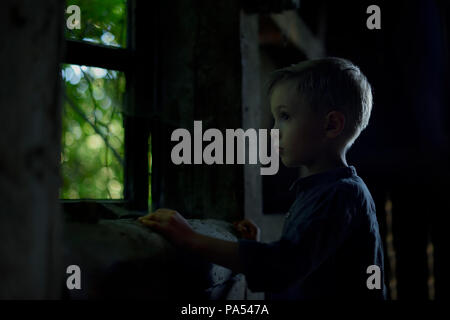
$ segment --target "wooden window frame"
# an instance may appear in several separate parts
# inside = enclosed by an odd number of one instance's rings
[[[152,65],[155,61],[144,48],[140,50],[137,45],[136,32],[137,25],[136,21],[140,13],[136,10],[137,0],[127,0],[127,47],[123,48],[107,46],[80,41],[65,39],[65,50],[61,64],[69,64],[84,65],[120,71],[125,73],[126,83],[125,99],[128,109],[135,111],[133,116],[123,113],[124,139],[124,199],[75,199],[71,200],[65,199],[60,200],[64,208],[78,208],[80,202],[85,202],[101,204],[113,204],[130,210],[143,211],[148,211],[149,175],[149,141],[151,122],[148,118],[140,116],[139,108],[143,108],[148,100],[155,106],[155,94],[152,99],[148,99],[148,93],[138,91],[136,85],[142,63],[143,56],[148,60],[147,66]],[[155,182],[155,189],[152,188],[152,200],[156,198],[159,189]],[[141,12],[143,20],[148,18]],[[154,52],[152,47],[150,54]]]

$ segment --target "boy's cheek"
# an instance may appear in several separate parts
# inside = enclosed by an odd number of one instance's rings
[[[290,165],[289,161],[288,161],[286,156],[281,156],[281,162],[282,162],[284,166],[289,168],[290,166]]]

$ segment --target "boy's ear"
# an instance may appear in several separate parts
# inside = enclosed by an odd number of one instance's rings
[[[339,111],[330,111],[326,116],[326,136],[330,138],[334,138],[338,136],[343,130],[345,126],[345,117],[343,113]]]

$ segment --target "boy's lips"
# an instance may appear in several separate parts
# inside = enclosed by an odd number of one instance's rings
[[[283,151],[285,149],[276,145],[275,146],[275,152],[277,152],[280,156]]]
[[[274,141],[273,143],[274,151],[279,154],[279,153],[283,151],[284,148],[282,146],[281,148],[278,141]]]

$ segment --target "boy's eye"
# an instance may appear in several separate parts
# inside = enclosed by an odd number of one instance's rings
[[[289,119],[289,115],[285,112],[281,112],[280,114],[280,118],[284,120],[288,120]]]

